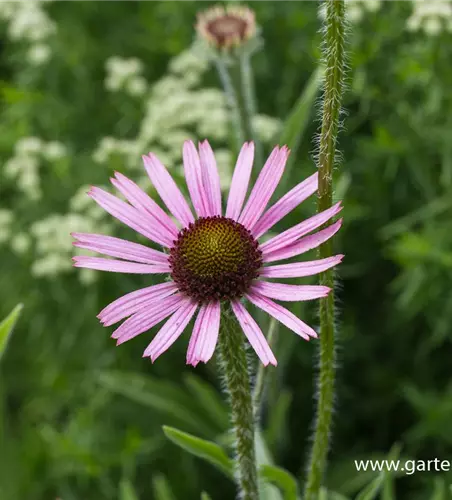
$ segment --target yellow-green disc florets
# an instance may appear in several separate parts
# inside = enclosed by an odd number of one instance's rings
[[[181,291],[201,302],[212,300],[229,300],[241,297],[249,288],[253,280],[258,277],[258,272],[262,264],[262,254],[258,247],[258,243],[244,226],[234,220],[219,216],[212,217],[201,217],[193,224],[181,231],[171,251],[169,260],[172,270],[171,275]]]

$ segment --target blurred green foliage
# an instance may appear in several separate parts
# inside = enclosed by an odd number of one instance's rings
[[[369,12],[350,28],[349,87],[340,144],[344,159],[337,171],[337,197],[345,200],[345,225],[335,243],[346,256],[338,277],[340,347],[337,409],[329,473],[323,498],[370,498],[423,500],[448,498],[452,474],[419,473],[390,479],[355,471],[353,460],[387,457],[395,442],[400,444],[402,456],[414,459],[452,459],[452,391],[451,387],[452,263],[452,36],[444,31],[432,36],[406,31],[406,23],[413,7],[411,2],[383,2],[378,12]],[[194,370],[184,367],[185,336],[155,366],[140,357],[151,332],[117,349],[95,318],[100,309],[116,297],[148,283],[145,277],[104,275],[87,287],[73,272],[49,278],[32,276],[33,250],[18,254],[5,245],[0,247],[0,318],[5,318],[17,303],[24,302],[22,315],[0,365],[0,498],[5,500],[84,499],[231,499],[235,488],[221,472],[164,439],[163,424],[229,448],[227,410],[217,382],[215,362]],[[69,158],[39,172],[47,196],[32,205],[0,171],[0,207],[20,214],[12,232],[24,231],[31,220],[67,210],[67,201],[83,184],[107,182],[109,173],[93,163],[90,154],[102,136],[132,137],[142,117],[141,101],[105,91],[105,61],[112,56],[142,59],[149,83],[163,76],[169,60],[191,45],[196,11],[210,2],[52,2],[44,7],[59,29],[51,38],[52,58],[42,67],[27,63],[25,42],[12,41],[3,22],[0,28],[0,156],[2,163],[12,156],[15,143],[26,135],[61,141],[70,150]],[[285,120],[319,63],[319,20],[314,2],[273,2],[252,2],[266,44],[253,60],[260,112]],[[304,343],[281,327],[276,348],[279,369],[270,372],[262,416],[265,457],[298,477],[305,466],[312,420],[313,380],[316,362],[316,342]],[[286,182],[290,187],[313,171],[312,150],[317,124],[312,115]],[[293,494],[289,473],[268,464],[267,476]],[[315,209],[310,201],[279,224],[284,229]],[[315,308],[293,309],[315,323]],[[205,85],[219,86],[214,70],[206,74]]]

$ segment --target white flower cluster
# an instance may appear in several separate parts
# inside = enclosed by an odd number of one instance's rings
[[[39,169],[43,160],[50,162],[54,162],[64,158],[67,154],[66,147],[61,143],[57,141],[44,142],[39,137],[24,137],[15,144],[14,155],[5,163],[4,170],[5,176],[16,180],[18,188],[28,197],[32,200],[36,200],[40,198],[41,194],[39,174]]]
[[[114,92],[122,90],[132,96],[140,97],[146,93],[148,86],[146,79],[142,76],[143,68],[143,64],[139,59],[135,58],[124,59],[116,56],[113,56],[106,61],[106,67],[107,75],[105,81],[105,87],[110,91]]]
[[[407,29],[410,31],[417,31],[422,30],[428,35],[434,36],[446,30],[452,33],[452,2],[449,0],[415,0],[413,3],[413,11],[407,22]]]
[[[208,137],[221,141],[226,140],[228,133],[228,114],[224,97],[220,90],[212,88],[197,88],[209,64],[204,55],[199,52],[199,45],[195,45],[171,60],[169,66],[169,73],[153,84],[144,104],[144,114],[136,137],[131,140],[118,139],[113,137],[102,138],[93,154],[94,161],[101,164],[107,164],[111,167],[117,159],[119,165],[125,165],[130,168],[136,168],[138,172],[143,173],[140,155],[152,150],[167,167],[180,166],[182,145],[185,140],[197,137]],[[109,73],[106,83],[108,89],[116,90],[127,84],[129,78],[140,76],[142,67],[138,60],[130,58],[124,66],[125,61],[113,56],[106,62]],[[147,181],[143,178],[137,183],[144,186]]]
[[[17,254],[21,255],[28,251],[31,243],[30,238],[27,234],[22,232],[16,233],[13,232],[14,222],[14,214],[12,211],[4,209],[0,209],[0,246],[8,243],[12,250]]]
[[[27,54],[27,59],[30,64],[38,66],[47,62],[51,55],[51,49],[48,42],[50,36],[56,32],[56,25],[49,17],[42,7],[43,2],[35,0],[22,0],[18,1],[0,1],[0,19],[5,20],[8,24],[8,28],[7,33],[9,38],[14,41],[24,41],[30,44]]]
[[[30,270],[35,277],[50,277],[72,270],[71,258],[74,253],[71,232],[89,232],[111,234],[112,228],[108,222],[104,222],[106,213],[87,196],[89,186],[82,186],[69,202],[70,213],[64,214],[52,214],[47,217],[32,224],[29,230],[35,241],[35,259]],[[84,270],[79,276],[82,282],[88,284],[96,280],[97,274],[89,270]],[[82,252],[77,248],[77,255]]]
[[[345,0],[346,11],[346,15],[348,20],[353,23],[358,23],[365,17],[370,13],[377,12],[380,8],[383,0]],[[319,11],[319,17],[324,20],[326,16],[326,6],[323,1],[321,7]]]
[[[144,107],[144,115],[136,137],[130,141],[111,137],[102,138],[93,154],[94,161],[101,164],[115,165],[116,160],[121,165],[137,169],[137,173],[143,173],[140,155],[152,150],[167,167],[181,169],[182,144],[185,140],[206,137],[220,143],[227,142],[229,131],[229,114],[223,92],[216,88],[200,88],[203,76],[210,64],[203,47],[199,42],[195,42],[191,47],[174,58],[170,61],[167,74],[151,86]],[[264,115],[257,115],[254,119],[254,125],[258,138],[264,142],[272,142],[282,126],[280,120]],[[216,155],[222,179],[222,185],[225,189],[229,187],[232,169],[232,158],[228,150],[216,148]],[[143,187],[148,185],[148,180],[143,176],[137,183]],[[110,58],[108,62],[115,61],[119,58]],[[136,70],[140,67],[135,63]]]

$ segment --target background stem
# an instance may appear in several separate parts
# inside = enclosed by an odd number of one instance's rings
[[[218,73],[222,84],[226,99],[227,105],[231,114],[232,119],[233,137],[235,143],[234,146],[235,153],[237,154],[245,141],[244,131],[236,89],[234,85],[225,60],[221,57],[217,57],[215,61]]]
[[[266,390],[266,383],[268,376],[271,372],[261,363],[259,363],[255,380],[254,388],[253,393],[253,400],[255,411],[256,418],[259,419],[265,388]],[[268,333],[266,337],[269,345],[272,348],[276,342],[277,332],[279,324],[276,319],[272,318],[270,321],[268,329]]]
[[[262,147],[256,135],[253,123],[253,117],[257,114],[256,106],[254,84],[251,62],[251,53],[244,51],[239,52],[225,56],[218,56],[216,60],[216,65],[231,114],[234,131],[235,148],[238,152],[245,141],[254,141],[255,145],[255,153],[256,163],[261,169],[263,165],[263,156]]]
[[[244,500],[259,500],[255,447],[255,434],[254,415],[249,373],[245,347],[245,336],[228,306],[222,306],[222,313],[219,340],[221,372],[223,372],[231,408],[231,416],[235,437],[237,480],[240,492],[240,497]]]
[[[332,206],[333,192],[333,168],[335,163],[337,138],[340,122],[341,102],[344,84],[344,46],[345,6],[343,0],[326,0],[326,14],[324,30],[324,44],[323,48],[326,67],[322,113],[322,122],[319,143],[318,161],[319,177],[318,200],[318,213]],[[318,397],[315,429],[305,492],[305,500],[317,500],[326,465],[334,400],[335,370],[334,290],[327,297],[320,300],[320,368],[317,385]],[[321,274],[320,283],[333,289],[334,285],[334,272],[330,270]],[[332,256],[332,245],[330,240],[319,247],[320,258]]]

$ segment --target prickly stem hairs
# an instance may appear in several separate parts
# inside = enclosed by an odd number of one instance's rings
[[[344,44],[345,28],[345,5],[343,0],[326,0],[326,14],[323,31],[324,40],[323,51],[326,68],[322,109],[322,118],[317,161],[319,174],[318,199],[318,213],[332,206],[333,196],[333,188],[332,175],[336,157],[336,144],[340,121],[341,102],[344,86],[345,54]],[[305,500],[317,500],[326,466],[334,401],[335,369],[334,290],[328,296],[320,300],[320,365],[317,386],[318,395],[315,428],[305,491]],[[331,269],[320,274],[320,283],[333,289],[334,283],[334,275]],[[332,256],[332,245],[330,240],[319,246],[319,254],[322,259]]]

